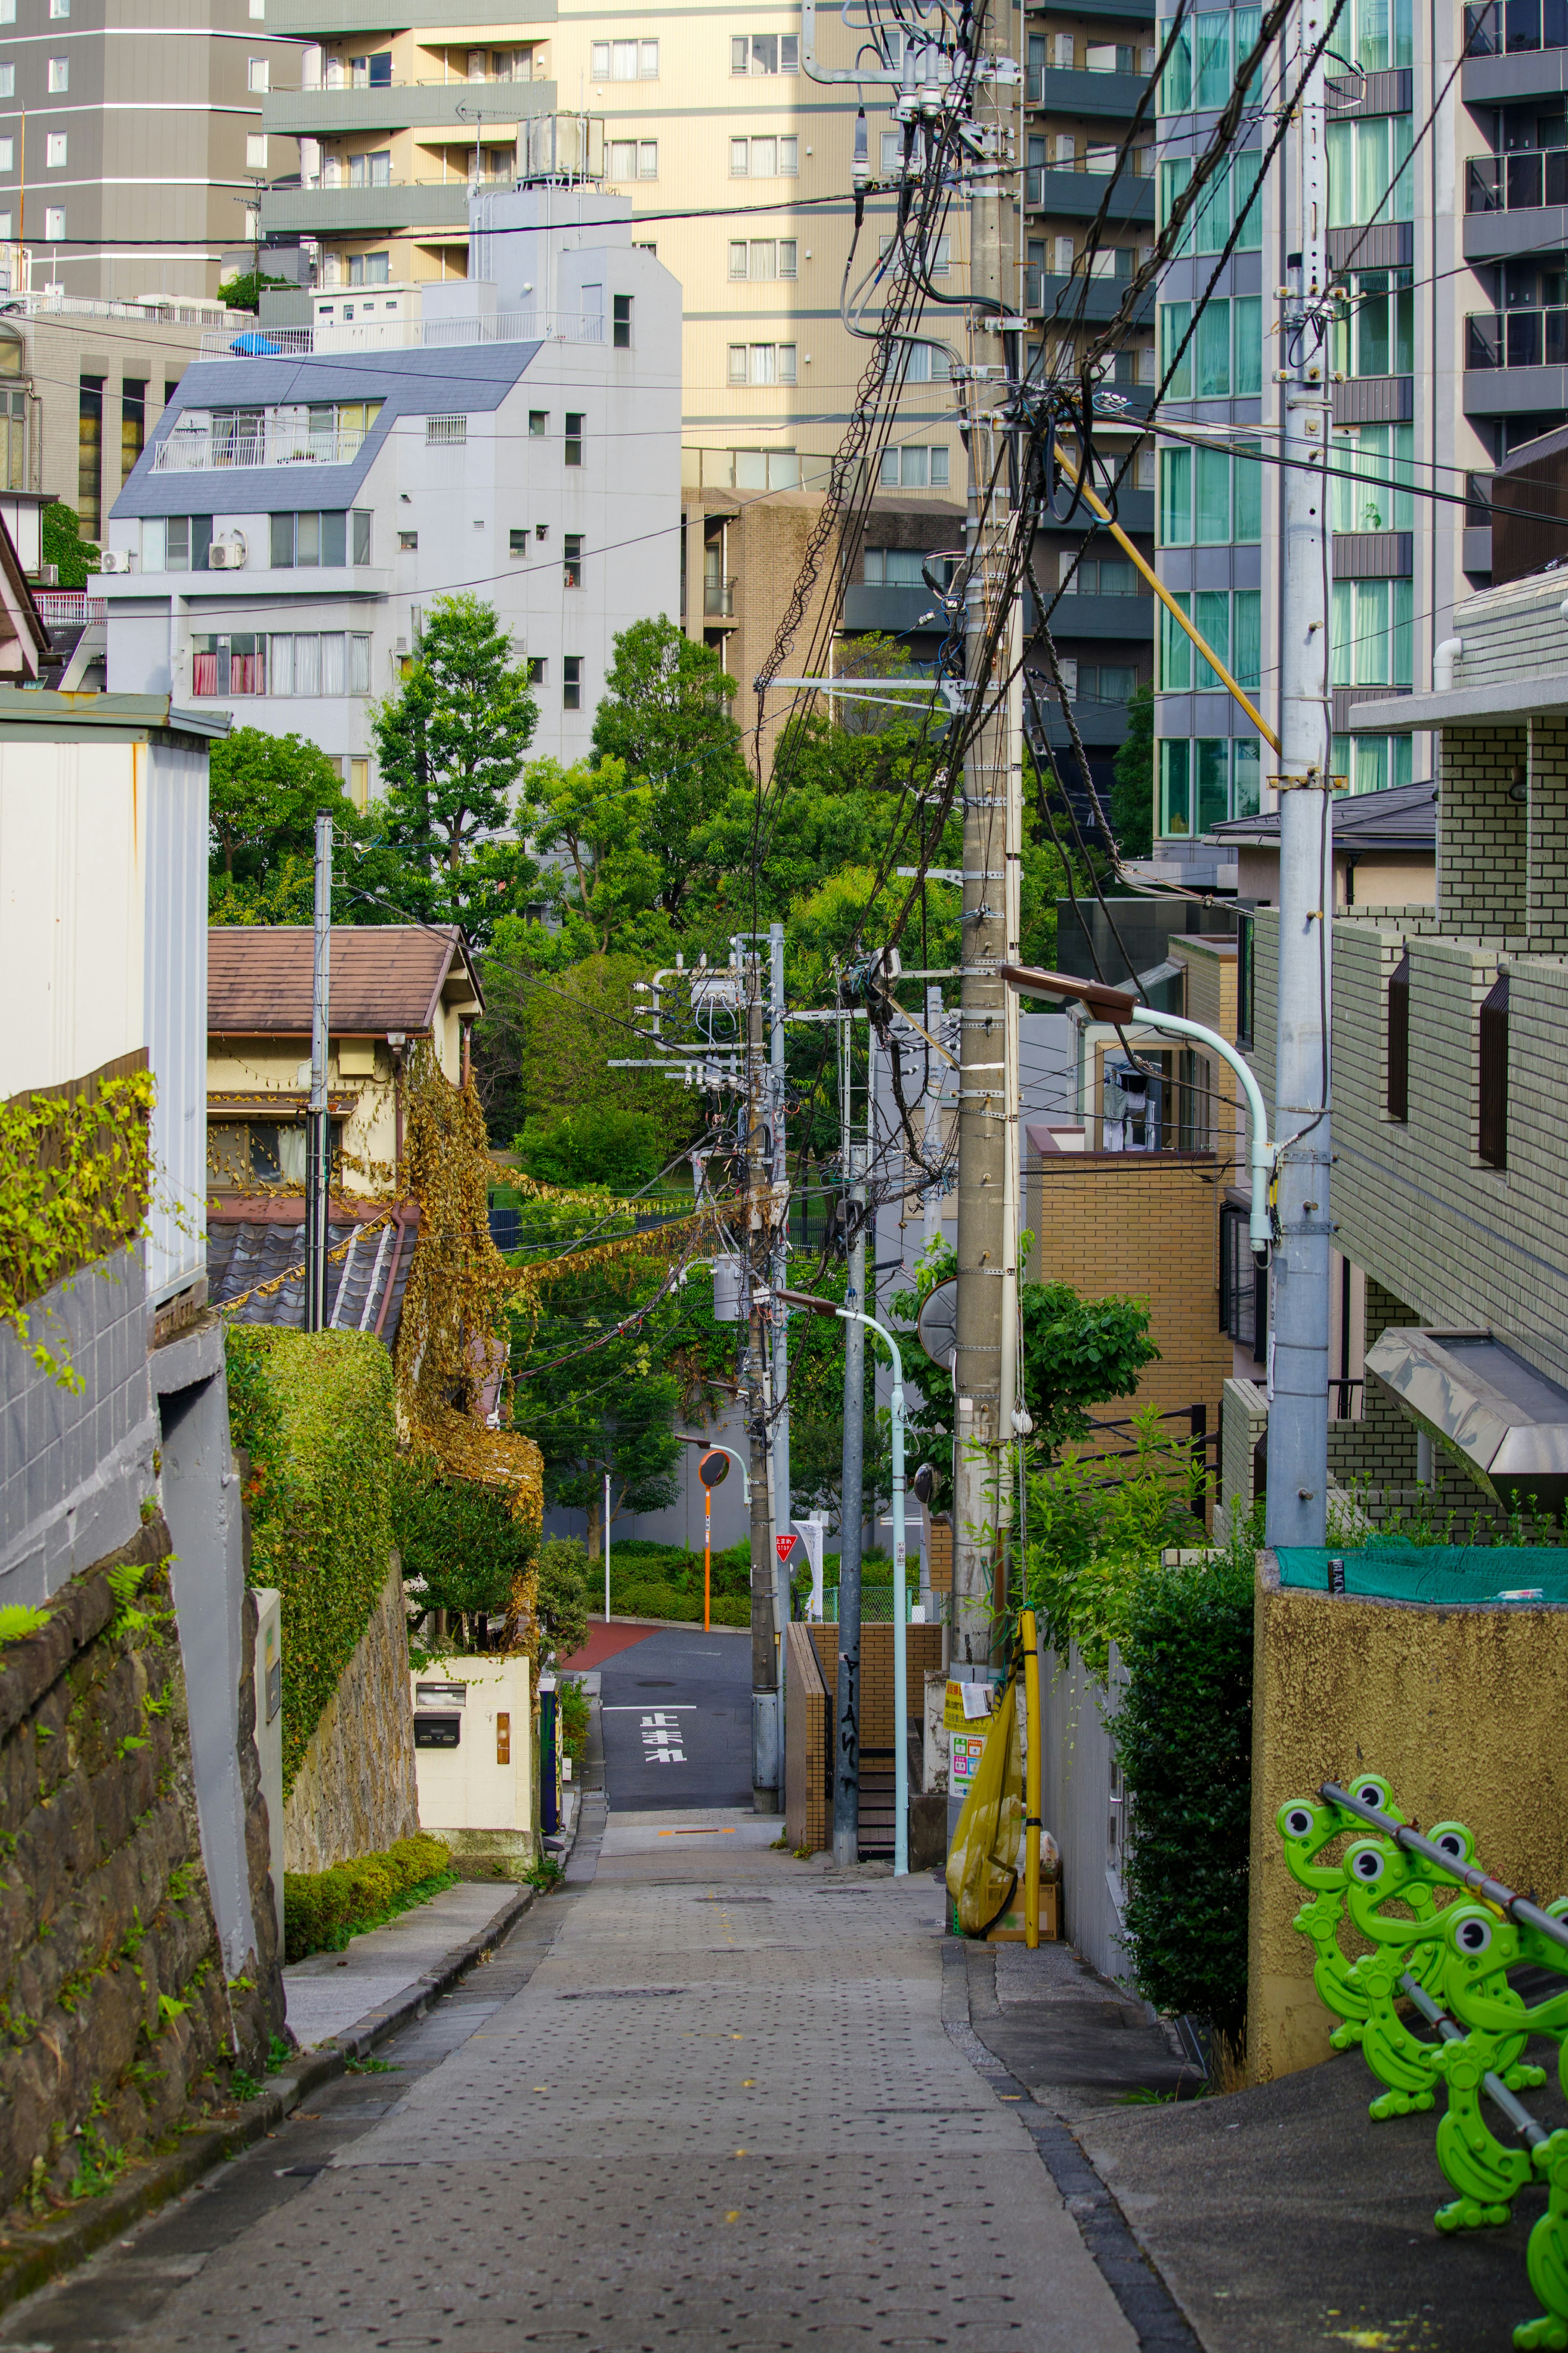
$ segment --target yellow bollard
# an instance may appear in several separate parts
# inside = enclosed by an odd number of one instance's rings
[[[1026,1610],[1022,1613],[1021,1625],[1024,1650],[1026,1742],[1026,1783],[1025,1939],[1027,1949],[1037,1949],[1039,1943],[1041,1821],[1041,1740],[1037,1637],[1035,1612]]]

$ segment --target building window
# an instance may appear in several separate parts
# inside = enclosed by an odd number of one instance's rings
[[[129,480],[144,446],[145,433],[146,382],[126,379],[121,383],[121,481]]]
[[[910,248],[924,273],[931,277],[950,275],[952,264],[952,237],[948,233],[933,238],[927,237],[922,246],[918,239],[912,239]],[[885,260],[896,243],[894,237],[884,235],[879,237],[879,258]],[[1030,260],[1037,263],[1040,248],[1032,240],[1029,246]],[[1070,252],[1071,240],[1067,238],[1066,243]]]
[[[212,515],[143,518],[141,528],[141,570],[145,573],[206,569],[212,533]]]
[[[583,579],[583,555],[584,537],[580,534],[566,533],[563,539],[563,572],[565,587],[574,589],[581,587]]]
[[[797,136],[731,137],[730,142],[730,170],[731,176],[747,177],[797,176],[799,143]]]
[[[264,635],[250,633],[221,633],[193,636],[193,693],[197,698],[258,696],[267,693],[267,641]]]
[[[64,92],[68,90],[69,75],[69,61],[68,57],[51,57],[47,63],[47,89],[50,94]]]
[[[1256,965],[1255,915],[1249,912],[1239,912],[1237,917],[1237,1044],[1243,1049],[1250,1049],[1254,1045]]]
[[[729,346],[729,382],[733,385],[767,385],[775,384],[795,385],[797,381],[797,345],[792,344],[736,344]]]
[[[466,446],[468,419],[467,415],[432,415],[426,417],[426,439],[428,446]]]
[[[352,187],[374,186],[387,186],[391,185],[391,151],[376,151],[358,153],[350,157],[349,184]]]
[[[266,58],[250,58],[247,62],[247,87],[252,93],[267,93],[269,90],[269,60]]]
[[[656,40],[595,41],[592,45],[592,76],[596,80],[626,80],[658,78],[659,69],[659,42]]]
[[[1205,738],[1166,738],[1159,744],[1160,831],[1165,836],[1180,838],[1202,832],[1228,817],[1257,815],[1258,807],[1259,744],[1256,739]]]
[[[574,711],[581,710],[582,668],[582,657],[564,657],[563,664],[563,704],[564,709]]]
[[[1344,788],[1359,796],[1412,783],[1412,738],[1408,733],[1393,735],[1335,735],[1331,740],[1331,772],[1337,779],[1344,779]]]
[[[585,412],[566,412],[564,420],[563,463],[570,467],[581,467],[584,462],[584,439],[585,422]]]
[[[1102,596],[1132,596],[1147,592],[1134,565],[1125,557],[1104,555],[1079,556],[1076,549],[1065,547],[1060,551],[1060,587],[1064,593]]]
[[[1166,64],[1159,101],[1160,113],[1177,113],[1226,106],[1236,80],[1258,42],[1261,26],[1261,9],[1255,5],[1225,11],[1205,12],[1194,34],[1194,20],[1190,17],[1179,29]],[[1262,64],[1255,69],[1245,102],[1251,106],[1259,100],[1262,90]]]
[[[277,698],[366,696],[371,691],[371,638],[368,633],[311,632],[275,634],[270,638],[271,694]],[[267,691],[265,685],[253,691]]]
[[[1411,967],[1409,953],[1405,949],[1389,979],[1387,1007],[1387,1043],[1385,1107],[1390,1119],[1402,1124],[1409,1122],[1409,1058]]]
[[[1409,579],[1334,580],[1331,611],[1330,676],[1333,686],[1412,684],[1413,584]]]
[[[547,680],[547,667],[546,657],[528,657],[526,665],[527,670],[527,681],[530,686],[543,686]]]
[[[50,19],[68,18],[70,12],[70,0],[49,0],[48,14]]]
[[[356,566],[371,565],[372,560],[372,510],[356,510],[352,512],[352,562]]]
[[[511,528],[509,533],[509,554],[513,560],[524,560],[529,554],[531,534],[527,526],[517,528]]]
[[[102,463],[103,377],[82,375],[79,384],[79,456],[78,513],[84,534],[90,540],[99,539],[102,510],[101,485]]]
[[[731,37],[731,75],[756,75],[794,74],[799,71],[799,38],[797,35],[744,34]]]
[[[922,567],[927,560],[926,552],[919,549],[868,548],[864,553],[863,576],[867,586],[894,587],[927,587]],[[944,575],[951,569],[946,560],[932,556],[931,560],[934,571]]]
[[[365,285],[384,285],[390,282],[390,253],[384,252],[354,255],[349,259],[349,285],[355,287]]]
[[[612,332],[613,348],[629,350],[632,344],[633,297],[626,295],[616,295],[612,298],[613,305]]]
[[[1411,221],[1414,216],[1415,172],[1404,168],[1412,150],[1412,120],[1407,114],[1330,121],[1326,132],[1330,227],[1357,226],[1373,221]]]
[[[879,463],[879,488],[885,490],[947,489],[950,482],[950,453],[946,445],[914,445],[883,450]]]
[[[64,240],[67,233],[65,207],[50,206],[45,209],[45,239],[51,242]]]
[[[343,567],[347,560],[347,514],[342,511],[323,512],[274,513],[270,518],[270,562],[273,568]]]
[[[46,168],[60,168],[68,164],[68,134],[61,132],[48,132],[46,138]]]
[[[1213,301],[1198,311],[1195,331],[1187,341],[1194,311],[1191,301],[1159,305],[1159,364],[1162,377],[1175,360],[1168,396],[1173,400],[1250,396],[1261,391],[1262,327],[1261,297],[1248,296]]]
[[[729,275],[731,280],[750,280],[754,281],[792,280],[797,277],[798,241],[793,238],[761,238],[729,241]]]
[[[399,550],[403,552],[416,552],[418,544],[417,530],[400,530],[398,536]]]
[[[1238,453],[1219,449],[1163,448],[1159,453],[1158,543],[1162,547],[1258,542],[1261,535],[1261,465],[1259,449],[1245,445]]]
[[[1252,1258],[1249,1233],[1249,1212],[1239,1205],[1226,1203],[1221,1208],[1220,1293],[1220,1327],[1236,1345],[1250,1350],[1255,1365],[1266,1362],[1268,1321],[1268,1274]]]
[[[268,159],[268,142],[267,133],[255,134],[247,134],[246,150],[246,163],[247,170],[266,170]]]
[[[658,176],[658,142],[655,140],[616,140],[609,143],[610,176],[612,180],[626,181],[633,179],[652,180]]]
[[[1234,251],[1261,249],[1261,202],[1258,192],[1262,161],[1260,150],[1243,150],[1223,164],[1200,193],[1193,209],[1185,216],[1174,256],[1217,255],[1226,248],[1237,220],[1242,224]],[[1168,224],[1172,208],[1191,182],[1192,160],[1180,158],[1161,163],[1158,174],[1158,222],[1162,232]]]
[[[0,64],[0,97],[9,97],[15,95],[15,64]]]
[[[1507,1167],[1509,1029],[1509,975],[1501,973],[1481,1004],[1479,1017],[1479,1155],[1485,1164],[1499,1169]]]
[[[1260,591],[1223,590],[1174,593],[1174,602],[1243,688],[1257,691],[1260,683]],[[1198,651],[1168,608],[1162,604],[1159,616],[1159,691],[1171,692],[1224,691],[1223,682],[1211,664]]]
[[[1339,374],[1355,376],[1414,374],[1414,300],[1412,269],[1402,269],[1352,272],[1346,290],[1351,298],[1335,315],[1331,336],[1332,368]]]
[[[530,411],[528,418],[528,433],[531,438],[542,438],[548,435],[549,418],[548,412]]]

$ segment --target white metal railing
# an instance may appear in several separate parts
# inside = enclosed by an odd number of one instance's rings
[[[85,590],[52,591],[35,591],[35,600],[42,618],[49,628],[80,626],[85,628],[107,620],[107,598],[89,596]]]
[[[13,311],[21,310],[30,316],[68,315],[123,319],[153,323],[206,328],[230,338],[256,325],[255,314],[238,310],[226,311],[228,324],[221,330],[212,330],[215,320],[225,315],[224,307],[216,302],[198,303],[161,297],[140,300],[91,298],[67,294],[55,285],[14,293],[1,285]]]
[[[314,431],[268,420],[259,429],[214,433],[205,427],[192,430],[176,427],[154,450],[152,472],[203,471],[289,464],[340,465],[353,462],[366,438],[363,428]]]
[[[202,359],[291,357],[414,348],[434,348],[541,340],[602,343],[606,339],[604,312],[576,313],[531,311],[504,312],[466,319],[437,318],[426,321],[400,319],[312,327],[253,326],[202,335]],[[344,288],[340,292],[351,296],[360,290]]]

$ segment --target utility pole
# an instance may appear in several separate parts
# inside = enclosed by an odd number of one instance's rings
[[[998,692],[1012,648],[1012,630],[996,625],[1010,523],[1002,453],[1007,396],[1004,361],[1016,341],[998,332],[1010,283],[1004,252],[1002,174],[1006,121],[997,84],[984,82],[990,156],[974,168],[970,216],[973,344],[986,373],[972,375],[967,385],[965,442],[968,464],[966,674],[969,710],[996,705],[971,740],[964,773],[956,1320],[952,1657],[958,1672],[984,1671],[993,1651],[992,1618],[1004,1502],[1003,1450],[1012,1436],[1005,1422],[1003,1330],[1009,1244],[1008,1166],[1016,1151],[1008,1081],[1010,1018],[998,969],[1008,952],[1010,799],[1014,788],[1013,698]]]
[[[773,1188],[773,1241],[772,1280],[774,1290],[788,1282],[788,1176],[784,1111],[784,930],[781,922],[769,926],[769,955],[771,1182]],[[771,1447],[776,1536],[787,1537],[793,1524],[791,1487],[787,1336],[787,1309],[780,1303],[773,1307],[772,1330],[773,1419]],[[788,1564],[777,1563],[779,1746],[783,1757],[788,1627],[791,1617],[791,1582]]]
[[[837,1737],[833,1824],[833,1857],[837,1868],[853,1867],[859,1860],[858,1788],[860,1682],[861,1547],[863,1512],[864,1388],[865,1325],[858,1320],[846,1320],[845,1336],[837,1699]],[[865,1219],[867,1158],[854,1140],[852,1111],[853,1018],[847,1013],[841,1018],[840,1114],[846,1213],[852,1226],[846,1305],[864,1311],[866,1282]]]
[[[331,1138],[327,1079],[330,1033],[330,967],[332,849],[332,818],[320,812],[315,820],[314,902],[310,1086],[307,1123],[305,1330],[315,1333],[327,1327],[326,1273],[329,1236]]]
[[[1280,882],[1275,1126],[1279,1147],[1278,1238],[1272,1258],[1266,1519],[1268,1545],[1321,1546],[1325,1541],[1330,1314],[1330,990],[1333,882],[1328,699],[1329,636],[1326,589],[1327,311],[1325,88],[1321,58],[1302,83],[1294,126],[1299,249],[1288,255],[1282,324],[1284,435],[1279,775]],[[1296,12],[1298,75],[1323,36],[1324,0],[1300,0]]]
[[[742,1222],[748,1337],[746,1378],[750,1457],[751,1610],[752,1668],[752,1781],[754,1811],[767,1815],[780,1811],[780,1757],[778,1734],[776,1611],[777,1557],[774,1546],[768,1422],[767,1329],[771,1322],[772,1171],[763,1164],[766,1085],[760,960],[743,940],[736,939],[732,954],[743,984],[747,1038],[745,1185]]]

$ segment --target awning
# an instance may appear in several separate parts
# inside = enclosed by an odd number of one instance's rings
[[[1455,1453],[1474,1478],[1504,1507],[1535,1503],[1543,1510],[1556,1511],[1568,1498],[1568,1390],[1538,1372],[1519,1355],[1486,1332],[1453,1332],[1393,1327],[1385,1330],[1366,1355],[1365,1370],[1419,1427]]]

